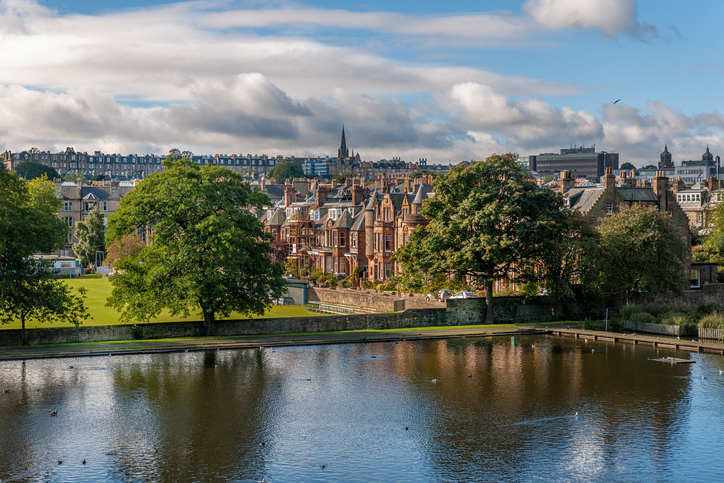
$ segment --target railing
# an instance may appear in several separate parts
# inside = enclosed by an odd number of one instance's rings
[[[307,305],[307,310],[311,312],[320,313],[342,315],[355,315],[355,309],[347,307],[338,306],[325,304],[311,303]]]

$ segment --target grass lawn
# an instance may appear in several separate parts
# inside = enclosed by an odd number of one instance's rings
[[[94,275],[65,280],[63,281],[73,289],[83,286],[87,289],[85,303],[92,318],[87,320],[83,325],[87,326],[100,325],[112,325],[119,324],[119,314],[115,309],[106,306],[106,300],[111,295],[112,285],[107,277],[100,278]],[[308,312],[305,307],[296,305],[289,305],[285,306],[273,306],[262,316],[257,316],[252,318],[280,318],[289,317],[318,316],[321,314]],[[168,322],[197,321],[202,320],[201,314],[192,314],[186,319],[173,316],[164,310],[156,319],[151,320],[151,323]],[[31,322],[26,323],[26,328],[72,327],[72,324]],[[17,329],[21,328],[20,320],[17,320],[8,324],[0,326],[0,329]],[[251,317],[233,312],[231,319],[246,319]]]

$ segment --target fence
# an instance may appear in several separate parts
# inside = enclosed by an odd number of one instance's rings
[[[722,340],[722,332],[720,329],[704,328],[698,328],[698,334],[699,338]]]
[[[657,334],[665,335],[678,336],[682,335],[682,326],[677,326],[660,324],[644,323],[635,323],[626,320],[622,322],[625,329]]]
[[[311,312],[340,315],[354,315],[356,310],[352,308],[318,303],[311,303],[307,305],[307,310]]]

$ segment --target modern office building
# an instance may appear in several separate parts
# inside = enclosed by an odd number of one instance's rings
[[[619,153],[599,152],[595,152],[595,144],[591,147],[580,147],[572,146],[567,149],[561,149],[560,154],[548,153],[528,156],[529,162],[529,170],[537,177],[556,176],[563,171],[570,171],[574,178],[597,179],[604,175],[606,168],[619,169]]]

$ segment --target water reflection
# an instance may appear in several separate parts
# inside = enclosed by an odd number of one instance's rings
[[[299,481],[538,481],[605,480],[618,481],[712,479],[724,469],[717,452],[724,434],[722,357],[692,353],[696,365],[669,365],[646,360],[655,355],[676,355],[673,351],[647,347],[543,337],[472,339],[368,344],[29,361],[0,363],[0,481]]]

